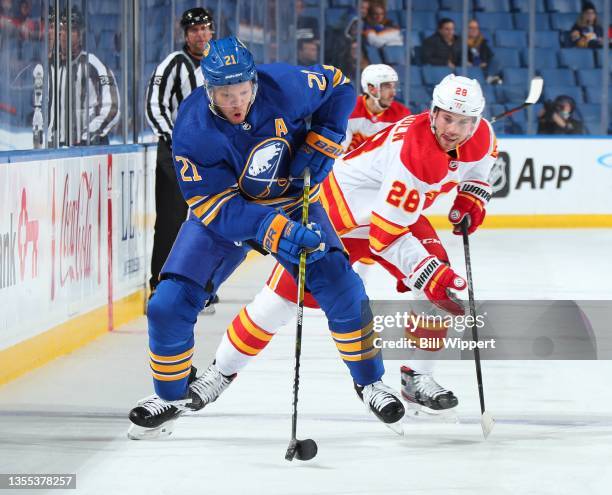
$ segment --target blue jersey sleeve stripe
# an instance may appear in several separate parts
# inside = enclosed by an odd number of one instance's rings
[[[205,196],[194,196],[188,199],[187,198],[187,203],[190,208],[194,208],[199,204],[206,200],[211,196],[209,195]]]
[[[192,210],[197,217],[201,219],[205,216],[224,198],[230,195],[234,195],[238,193],[237,189],[234,187],[225,190],[215,195],[209,196],[207,197],[207,201],[196,208],[192,208]]]
[[[240,194],[237,192],[233,192],[232,194],[225,196],[215,203],[215,204],[202,219],[202,222],[207,226],[214,220],[220,211],[222,206],[228,201],[234,197]]]

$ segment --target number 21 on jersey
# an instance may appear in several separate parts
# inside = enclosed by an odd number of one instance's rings
[[[199,174],[196,166],[188,159],[184,157],[180,156],[176,156],[176,161],[182,164],[180,171],[181,179],[185,182],[200,181],[203,179]]]

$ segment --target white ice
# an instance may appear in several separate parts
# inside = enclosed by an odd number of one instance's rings
[[[498,422],[488,440],[483,440],[479,424],[480,413],[473,361],[443,361],[435,372],[439,381],[459,395],[458,423],[411,418],[405,422],[406,437],[397,437],[366,413],[355,395],[347,369],[340,361],[321,314],[309,311],[305,319],[299,408],[298,437],[316,439],[320,453],[310,462],[283,460],[289,438],[293,373],[294,326],[285,327],[217,402],[195,415],[180,418],[174,435],[162,441],[127,441],[127,413],[136,400],[152,392],[146,358],[146,321],[144,317],[101,338],[78,351],[35,370],[0,389],[0,472],[77,473],[77,494],[440,494],[608,494],[612,485],[612,396],[610,386],[612,364],[608,361],[486,361],[483,366],[487,407]],[[609,260],[612,230],[483,230],[471,238],[475,290],[478,298],[611,299],[612,265]],[[261,287],[271,266],[268,257],[247,262],[220,291],[221,301],[214,316],[202,316],[197,324],[196,363],[202,370],[210,363],[217,342],[234,315]],[[385,275],[377,270],[367,287],[372,298],[396,298]],[[461,240],[445,231],[440,234],[459,273],[464,270]],[[399,361],[386,361],[385,381],[399,389]]]

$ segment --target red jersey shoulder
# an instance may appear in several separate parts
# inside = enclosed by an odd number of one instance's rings
[[[368,109],[365,102],[366,98],[365,95],[361,95],[357,100],[356,104],[349,118],[350,119],[365,118],[373,122],[393,123],[410,114],[410,110],[402,104],[394,100],[388,109],[376,115],[372,114]]]
[[[349,119],[360,118],[368,118],[368,112],[365,105],[365,96],[362,95],[357,98],[356,104],[349,118]]]
[[[389,108],[382,113],[379,117],[380,121],[391,122],[396,122],[406,116],[411,114],[410,110],[400,102],[394,100],[391,104]]]
[[[495,135],[491,125],[487,120],[482,118],[477,129],[473,136],[464,144],[459,149],[459,159],[463,162],[476,162],[481,160],[489,154],[495,158],[497,155],[497,145]]]
[[[431,184],[435,184],[443,180],[448,175],[448,166],[450,159],[449,155],[440,148],[431,129],[429,116],[429,112],[424,112],[414,117],[411,124],[406,131],[400,154],[401,161],[408,171],[419,180]],[[400,123],[397,129],[401,129],[401,123]]]

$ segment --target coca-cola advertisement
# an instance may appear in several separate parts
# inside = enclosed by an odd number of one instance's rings
[[[102,278],[97,276],[102,272],[101,240],[104,220],[100,213],[102,205],[101,192],[103,175],[101,161],[83,160],[80,167],[54,167],[55,184],[52,206],[52,257],[53,261],[51,295],[52,300],[78,297],[80,299],[94,297],[102,284]]]
[[[146,220],[150,215],[145,206],[145,151],[137,149],[125,153],[63,157],[57,151],[35,161],[0,164],[0,295],[5,309],[0,318],[0,350],[27,340],[79,317],[100,311],[106,316],[95,320],[105,331],[116,328],[115,306],[127,298],[144,290],[147,267],[145,248],[147,235]]]

